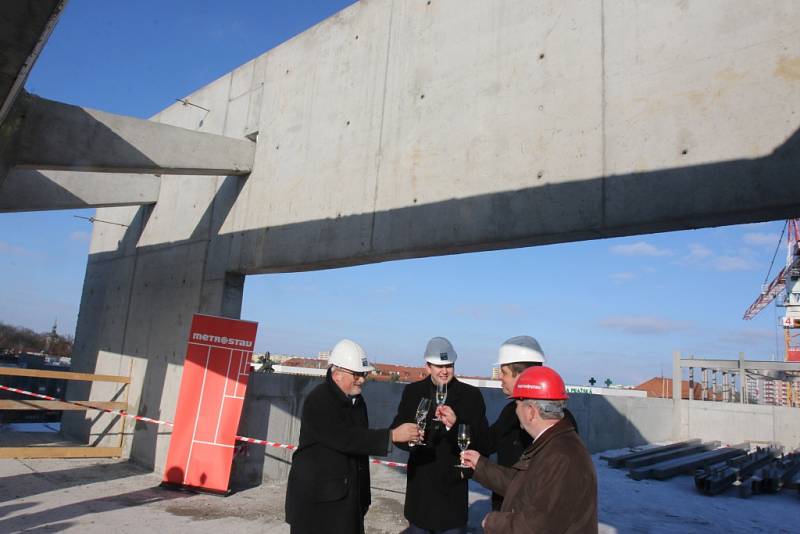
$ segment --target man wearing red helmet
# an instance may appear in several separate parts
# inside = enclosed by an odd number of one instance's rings
[[[533,443],[526,449],[517,463],[510,467],[496,465],[475,451],[468,450],[463,453],[463,462],[474,469],[473,479],[504,497],[501,509],[487,514],[483,521],[484,533],[577,532],[597,533],[598,529],[597,512],[597,483],[595,471],[589,453],[572,426],[564,417],[565,404],[568,397],[563,380],[552,368],[541,366],[528,368],[519,377],[510,398],[516,399],[516,412],[522,427],[533,439]]]

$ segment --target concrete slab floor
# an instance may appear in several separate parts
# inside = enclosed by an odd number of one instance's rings
[[[170,491],[158,487],[160,476],[123,461],[90,459],[28,459],[16,460],[0,459],[0,533],[21,532],[72,532],[114,534],[149,532],[178,533],[219,532],[223,529],[240,533],[289,533],[289,526],[283,522],[285,483],[266,482],[259,487],[240,491],[228,497]],[[387,467],[372,465],[373,503],[366,519],[366,532],[377,534],[394,534],[402,531],[407,525],[402,513],[405,487],[405,472]],[[477,525],[488,510],[488,493],[479,488],[471,496],[471,523]],[[478,528],[471,528],[469,532],[481,532]]]
[[[5,460],[0,460],[0,533],[40,533],[51,532],[119,534],[156,532],[160,534],[219,532],[289,534],[289,527],[283,521],[285,483],[266,482],[259,487],[240,491],[228,497],[170,491],[159,488],[160,476],[123,461],[88,459],[52,460]],[[624,470],[611,469],[594,455],[599,485],[600,534],[639,532],[672,534],[709,531],[740,532],[767,531],[781,533],[795,532],[797,512],[800,508],[797,490],[784,491],[777,495],[759,495],[743,500],[733,491],[714,497],[700,496],[694,489],[691,477],[684,476],[665,481],[634,481],[626,477]],[[403,531],[407,524],[402,514],[406,474],[400,469],[371,465],[373,502],[366,519],[366,533],[371,534],[395,534]],[[481,533],[480,522],[489,509],[489,493],[474,483],[470,493],[470,533]]]

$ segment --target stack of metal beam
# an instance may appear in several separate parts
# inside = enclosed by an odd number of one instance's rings
[[[726,460],[717,464],[697,470],[694,477],[695,486],[700,492],[709,495],[715,495],[723,492],[733,485],[748,477],[757,470],[771,463],[780,452],[777,448],[757,448],[755,452]]]
[[[628,476],[636,480],[649,479],[665,480],[680,474],[692,474],[696,469],[711,466],[732,458],[746,456],[746,452],[749,448],[749,442],[733,446],[719,448],[719,442],[709,442],[703,443],[699,440],[695,439],[673,444],[636,451],[621,456],[611,457],[601,456],[601,459],[606,459],[612,468],[629,468]]]
[[[741,477],[739,488],[739,496],[745,498],[755,493],[775,493],[784,488],[790,489],[794,488],[800,490],[800,451],[797,451],[771,459],[769,464],[753,471],[749,476]]]

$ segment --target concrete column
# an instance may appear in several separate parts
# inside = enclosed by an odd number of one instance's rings
[[[718,369],[711,369],[712,391],[712,401],[717,402],[719,399],[718,374]]]
[[[680,439],[682,428],[681,390],[682,380],[681,357],[680,351],[673,351],[673,358],[672,387],[673,410],[672,433],[674,439]]]
[[[744,368],[744,353],[739,351],[738,360],[739,388],[740,394],[740,404],[747,404],[747,379],[746,372]]]

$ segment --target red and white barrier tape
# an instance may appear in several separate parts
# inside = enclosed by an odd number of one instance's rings
[[[87,403],[57,399],[53,397],[11,387],[0,385],[0,389],[12,392],[35,397],[47,400],[63,402],[97,410],[122,416],[145,422],[174,426],[173,422],[158,420],[142,416],[133,415],[123,411],[100,408]],[[297,449],[296,445],[287,444],[236,435],[235,440],[247,443],[258,444],[276,448],[291,450]],[[375,464],[386,465],[392,467],[407,467],[407,464],[370,458],[371,463]]]
[[[86,408],[89,408],[130,418],[140,421],[158,424],[162,424],[170,426],[174,426],[172,422],[158,420],[142,416],[130,414],[124,411],[114,410],[99,407],[86,403],[75,401],[71,401],[63,399],[58,399],[53,397],[11,387],[0,385],[0,389],[48,400],[68,403]]]

